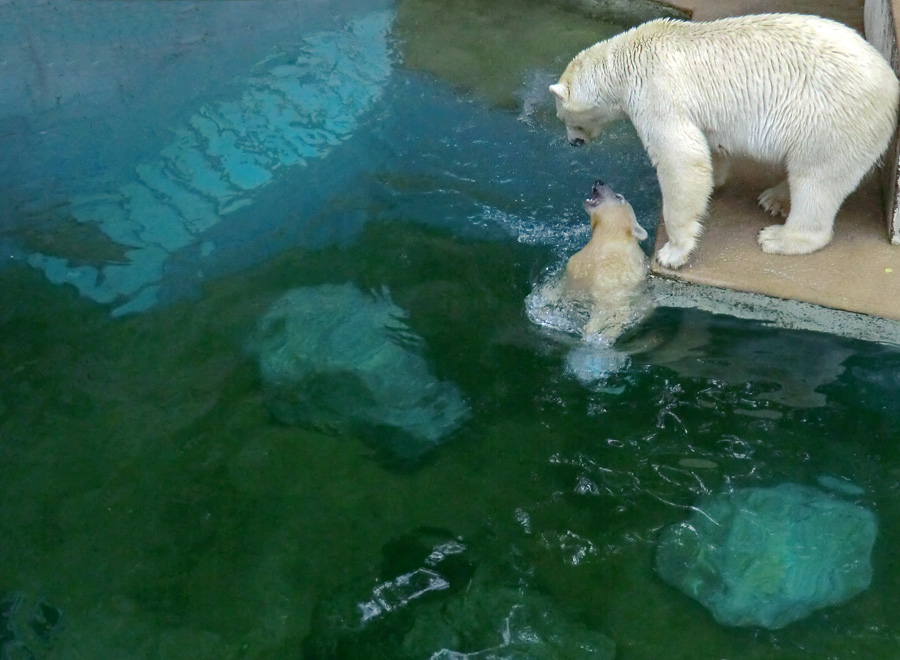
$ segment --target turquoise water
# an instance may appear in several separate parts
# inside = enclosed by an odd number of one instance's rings
[[[619,344],[619,370],[587,383],[571,370],[574,339],[547,332],[527,320],[524,301],[536,283],[587,238],[580,199],[600,176],[628,197],[648,231],[660,212],[654,175],[631,129],[618,125],[591,149],[569,150],[544,95],[545,83],[581,46],[583,16],[524,4],[522,25],[548,12],[554,37],[568,33],[573,44],[521,39],[503,77],[478,87],[491,61],[434,64],[420,50],[438,31],[497,30],[509,5],[452,2],[435,26],[433,2],[268,3],[267,17],[251,10],[253,3],[69,3],[0,4],[22,65],[0,104],[0,144],[19,156],[3,162],[0,298],[0,658],[610,658],[629,659],[896,658],[900,652],[900,576],[893,549],[900,529],[900,454],[896,447],[900,353],[897,348],[679,309],[658,309]],[[664,527],[685,521],[703,496],[789,482],[817,488],[874,512],[878,522],[870,586],[856,597],[776,630],[725,626],[654,572],[656,544]],[[281,416],[259,358],[261,321],[286,293],[348,283],[396,316],[414,378],[460,393],[459,413],[439,432],[314,423]],[[328,400],[359,401],[340,379]],[[603,35],[621,26],[588,22]]]

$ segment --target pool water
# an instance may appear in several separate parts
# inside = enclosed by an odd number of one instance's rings
[[[10,156],[1,164],[0,298],[0,658],[391,658],[582,658],[729,660],[816,658],[894,659],[900,652],[900,572],[893,549],[900,540],[900,450],[900,349],[683,309],[658,308],[616,345],[612,367],[587,378],[577,368],[579,339],[530,322],[524,303],[536,285],[588,239],[581,201],[598,177],[628,197],[649,232],[660,209],[654,173],[629,126],[613,126],[595,146],[575,151],[567,146],[544,89],[577,50],[624,27],[588,17],[573,4],[414,0],[305,2],[253,3],[5,2],[0,7],[12,83],[0,100],[0,144]],[[688,519],[703,496],[786,483],[815,487],[876,514],[871,586],[852,599],[775,630],[720,625],[705,608],[659,578],[653,565],[662,529]],[[416,378],[457,391],[465,409],[423,443],[388,426],[316,424],[278,416],[259,356],[261,320],[290,292],[327,290],[356,290],[393,314]],[[349,390],[329,379],[336,401]]]

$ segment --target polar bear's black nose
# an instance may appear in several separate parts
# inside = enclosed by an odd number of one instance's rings
[[[597,180],[593,185],[591,191],[593,196],[598,196],[601,194],[601,190],[606,186],[605,182],[601,180]]]
[[[585,144],[585,140],[581,138],[574,138],[569,141],[571,146],[579,147]]]

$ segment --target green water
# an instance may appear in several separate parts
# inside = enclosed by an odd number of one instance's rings
[[[323,194],[326,209],[307,212],[293,192],[311,179],[288,173],[255,201],[258,217],[274,213],[278,221],[223,247],[230,263],[139,315],[110,318],[110,310],[18,262],[0,272],[0,658],[192,658],[407,659],[411,654],[418,641],[471,604],[470,631],[455,638],[458,652],[478,652],[500,627],[511,592],[544,610],[569,635],[601,635],[615,643],[618,660],[894,659],[900,656],[900,572],[893,546],[900,541],[900,453],[896,444],[900,402],[900,349],[689,311],[659,308],[621,344],[632,362],[599,386],[582,385],[565,367],[570,344],[537,328],[525,317],[524,300],[544,271],[584,237],[578,204],[594,176],[608,172],[623,181],[643,223],[657,216],[655,182],[633,133],[615,127],[599,149],[571,153],[546,106],[528,115],[531,66],[555,70],[592,30],[604,34],[615,29],[554,8],[552,36],[573,40],[562,48],[521,37],[522,60],[503,59],[501,76],[481,78],[498,46],[484,36],[511,26],[510,37],[540,25],[540,6],[509,24],[510,3],[452,2],[444,15],[430,1],[397,6],[397,49],[411,48],[398,80],[353,140],[369,140],[351,180]],[[653,573],[654,546],[662,527],[686,519],[699,496],[735,488],[793,482],[816,487],[821,477],[845,478],[864,491],[851,500],[877,513],[872,585],[860,596],[778,630],[728,628]],[[275,422],[270,416],[251,343],[259,320],[279,297],[295,287],[348,282],[363,290],[387,290],[422,343],[431,370],[463,392],[472,415],[444,444],[414,460],[399,459],[370,435],[331,435]],[[361,628],[354,607],[372,599],[375,589],[427,564],[428,553],[449,541],[466,549],[439,564],[452,588],[423,596]],[[59,218],[31,229],[25,244],[90,262],[115,260],[117,246]],[[445,26],[447,38],[483,26],[481,59],[465,47],[456,67],[429,61],[420,39]],[[305,240],[300,224],[318,236],[339,225],[340,240]],[[177,275],[191,271],[191,256],[174,256],[168,268]],[[431,115],[389,105],[416,98]],[[340,173],[324,170],[313,182],[321,186]]]
[[[372,585],[396,577],[383,568],[382,548],[424,526],[444,530],[471,546],[479,570],[489,574],[510,564],[563,613],[613,638],[622,658],[891,658],[897,650],[898,575],[892,548],[900,523],[896,498],[900,467],[895,441],[897,351],[830,337],[783,331],[692,312],[661,310],[639,331],[653,347],[612,379],[610,392],[590,392],[564,373],[562,350],[530,325],[521,311],[534,269],[547,258],[546,251],[509,244],[467,241],[402,223],[372,224],[351,248],[290,252],[257,268],[210,284],[202,298],[115,323],[99,308],[20,270],[3,272],[2,352],[7,369],[0,380],[3,476],[0,503],[0,572],[6,592],[22,599],[14,621],[38,657],[297,657],[316,605],[351,585]],[[418,464],[396,464],[356,437],[332,437],[274,424],[267,415],[253,361],[243,347],[261,311],[285,288],[326,281],[386,284],[430,348],[436,372],[457,382],[470,400],[474,417],[461,433]],[[822,474],[846,477],[866,490],[858,501],[876,511],[881,525],[872,587],[858,598],[776,632],[720,628],[703,609],[657,579],[650,566],[658,528],[683,519],[697,495],[722,488],[792,481],[812,484]],[[61,609],[64,621],[43,642],[24,622],[40,602]],[[769,400],[784,390],[824,400],[819,407],[798,407]],[[696,362],[721,375],[684,376],[672,354],[683,349],[681,361]],[[819,385],[814,364],[841,361],[841,374]],[[766,376],[760,364],[794,361],[795,369]],[[678,348],[682,330],[706,341]],[[739,353],[741,344],[758,347],[750,356]]]

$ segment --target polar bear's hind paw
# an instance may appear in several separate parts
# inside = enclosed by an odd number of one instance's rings
[[[817,251],[829,243],[831,239],[831,232],[819,233],[799,232],[793,231],[786,225],[772,225],[760,231],[758,237],[759,245],[764,252],[773,254],[796,255],[808,254]]]

